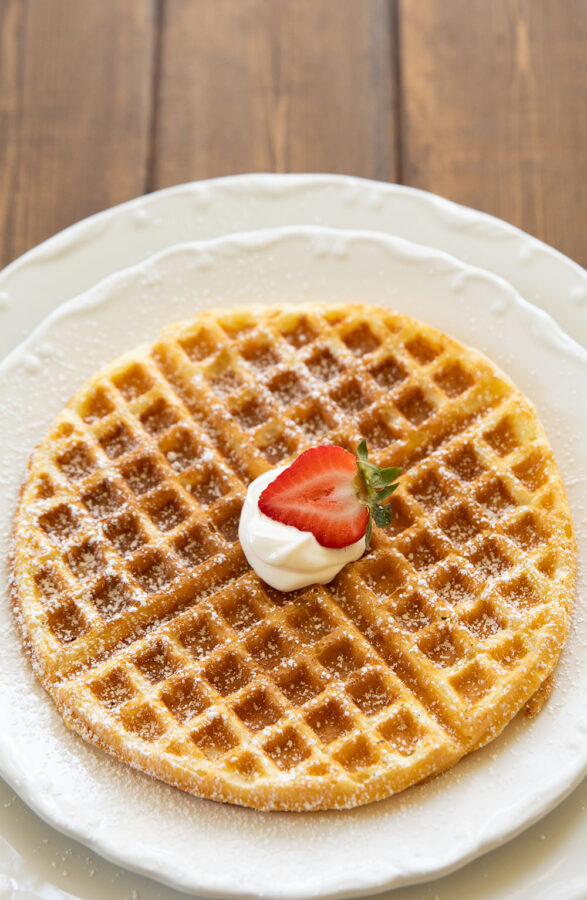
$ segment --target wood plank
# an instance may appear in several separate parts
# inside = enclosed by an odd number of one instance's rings
[[[101,0],[95,3],[69,0],[0,0],[0,266],[50,235],[82,217],[143,192],[145,187],[149,140],[155,17],[155,0]]]
[[[395,178],[392,47],[390,6],[387,0],[271,0],[167,0],[164,8],[156,139],[152,187],[160,187],[183,181],[249,171],[309,171],[342,172],[384,179]]]
[[[587,263],[585,224],[587,209],[587,118],[584,111],[587,92],[587,2],[577,0],[400,0],[399,12],[403,126],[402,143],[402,167],[405,183],[421,187],[499,216],[542,238],[583,264]]]

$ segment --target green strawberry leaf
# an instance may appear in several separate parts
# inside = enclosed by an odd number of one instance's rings
[[[372,517],[378,527],[384,528],[388,526],[392,520],[393,514],[391,508],[377,505],[372,508]]]
[[[378,502],[382,502],[389,498],[395,491],[399,486],[397,482],[390,485],[378,492],[377,497]]]
[[[396,479],[402,474],[402,470],[396,467],[381,468],[368,460],[368,452],[366,440],[362,439],[357,448],[357,475],[355,479],[355,488],[358,498],[368,509],[370,514],[365,535],[365,542],[366,550],[370,549],[370,543],[373,520],[378,527],[384,528],[388,526],[392,520],[393,512],[390,506],[385,503],[399,486]]]
[[[358,446],[357,451],[357,455],[360,460],[367,461],[368,453],[366,440],[362,439]]]
[[[378,475],[380,480],[385,484],[389,484],[395,481],[402,473],[402,469],[395,467],[385,468],[379,469]]]

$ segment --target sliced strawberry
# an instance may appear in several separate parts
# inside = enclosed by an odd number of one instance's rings
[[[304,452],[264,490],[259,499],[259,509],[266,515],[285,524],[294,526],[300,530],[312,532],[321,545],[331,548],[340,548],[356,542],[365,534],[369,518],[369,510],[359,501],[353,482],[357,473],[357,460],[351,453],[338,446],[320,446]]]
[[[304,531],[312,532],[321,545],[330,548],[342,548],[355,542],[365,535],[368,550],[371,531],[371,515],[379,526],[385,527],[391,520],[391,508],[383,505],[397,487],[395,480],[401,471],[395,468],[381,468],[368,461],[366,442],[362,440],[357,451],[357,457],[338,446],[320,446],[304,452],[262,492],[259,501],[259,510],[271,518]]]

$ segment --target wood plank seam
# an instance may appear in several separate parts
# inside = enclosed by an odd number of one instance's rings
[[[162,56],[162,47],[166,0],[154,0],[154,18],[153,55],[151,70],[151,77],[149,107],[148,141],[145,177],[144,193],[151,193],[155,188],[155,176],[158,134],[160,117],[160,87]]]
[[[395,183],[404,185],[404,161],[403,156],[404,138],[403,119],[404,113],[402,67],[401,20],[401,13],[398,0],[390,0],[390,19],[389,24],[391,48],[391,87],[393,99],[393,111],[395,154]]]

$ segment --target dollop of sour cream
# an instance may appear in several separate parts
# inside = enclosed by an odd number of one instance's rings
[[[318,543],[314,535],[274,520],[260,511],[258,503],[262,491],[288,466],[283,466],[267,472],[255,479],[249,486],[239,522],[239,539],[245,556],[257,575],[272,587],[281,591],[290,591],[313,584],[325,584],[331,581],[346,564],[360,558],[365,551],[365,536],[345,548],[327,548]]]

